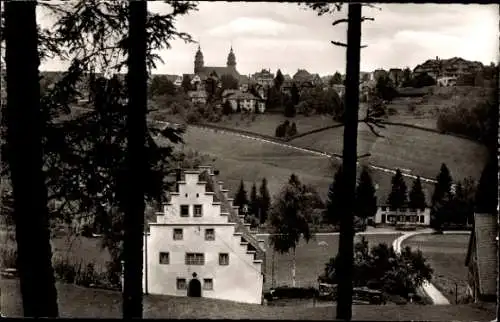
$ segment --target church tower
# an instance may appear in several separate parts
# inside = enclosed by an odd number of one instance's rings
[[[229,55],[228,53],[227,63],[227,67],[229,67],[235,69],[236,69],[236,61],[235,54],[234,54],[232,46],[231,47]]]
[[[196,74],[202,71],[202,70],[204,66],[204,62],[203,55],[201,51],[200,45],[199,45],[195,56],[194,67],[194,73]]]

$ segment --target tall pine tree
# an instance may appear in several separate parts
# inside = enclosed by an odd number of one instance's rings
[[[392,188],[388,198],[388,203],[391,209],[397,209],[404,208],[407,204],[407,187],[401,172],[398,168],[396,172],[391,181],[392,185]]]
[[[362,219],[364,224],[366,224],[366,219],[370,217],[375,215],[377,210],[377,198],[375,194],[376,192],[372,179],[367,169],[368,168],[363,168],[359,178],[358,185],[356,189],[356,216]]]
[[[267,187],[267,179],[263,177],[262,182],[260,188],[260,206],[259,204],[260,212],[260,223],[262,224],[266,222],[268,217],[269,209],[271,204],[271,200],[269,191]]]
[[[437,203],[442,201],[445,197],[451,193],[452,179],[450,172],[445,163],[441,165],[440,171],[436,179],[437,183],[436,183],[433,195],[431,200],[433,208]]]
[[[245,189],[244,183],[243,180],[241,180],[239,188],[234,200],[234,205],[239,207],[240,215],[244,208],[244,206],[249,204],[249,201],[247,196],[247,192]]]
[[[448,213],[450,210],[449,204],[453,198],[451,191],[452,183],[452,178],[449,170],[444,163],[441,166],[440,171],[436,178],[437,184],[436,182],[435,187],[431,201],[432,202],[431,215],[431,223],[432,227],[436,229],[440,229],[449,216]]]
[[[259,208],[259,197],[257,194],[257,188],[255,183],[253,183],[251,190],[250,196],[249,209],[249,214],[256,217],[257,218],[259,218],[260,209]]]
[[[475,211],[478,213],[486,213],[495,214],[497,213],[498,195],[498,164],[495,158],[486,164],[481,175],[478,185],[475,198]]]
[[[338,225],[340,221],[340,217],[339,216],[342,212],[342,206],[344,198],[344,192],[342,178],[342,167],[340,166],[334,176],[334,179],[332,183],[329,188],[324,216],[324,222],[334,225]]]
[[[418,177],[414,180],[412,188],[409,194],[409,207],[413,209],[417,209],[424,210],[426,206],[426,199],[422,186],[420,176],[416,176]]]

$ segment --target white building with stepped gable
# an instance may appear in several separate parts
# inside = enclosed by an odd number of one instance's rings
[[[156,223],[149,223],[149,231],[145,239],[143,286],[145,293],[178,296],[186,296],[193,285],[192,281],[194,272],[202,285],[201,296],[203,297],[248,303],[261,304],[265,271],[265,256],[264,241],[258,240],[254,232],[250,232],[250,224],[244,223],[243,216],[238,215],[238,207],[233,205],[221,181],[217,181],[215,175],[210,167],[200,167],[196,170],[184,170],[178,174],[176,190],[170,193],[170,202],[164,205],[163,212],[157,214]]]

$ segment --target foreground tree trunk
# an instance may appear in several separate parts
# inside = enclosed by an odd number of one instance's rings
[[[144,218],[145,209],[144,196],[145,192],[144,177],[146,168],[145,151],[147,99],[146,38],[147,1],[130,1],[129,8],[129,29],[128,68],[127,84],[129,95],[127,120],[128,140],[128,148],[127,155],[128,167],[127,176],[128,180],[127,195],[124,223],[125,232],[124,241],[124,275],[123,318],[142,318],[143,308],[142,302],[143,246]]]
[[[294,247],[293,249],[292,267],[292,287],[296,287],[296,251]]]
[[[361,4],[348,4],[347,56],[346,76],[345,113],[345,120],[343,150],[343,180],[345,192],[345,198],[340,220],[339,256],[340,260],[338,271],[339,278],[337,308],[337,319],[346,320],[351,320],[352,316],[353,277],[352,273],[353,263],[353,243],[354,233],[353,220],[355,204],[356,171],[357,153],[357,135],[359,100],[360,40],[361,42]]]
[[[43,122],[40,106],[40,91],[38,73],[39,60],[37,46],[36,1],[7,1],[5,5],[5,27],[7,82],[7,137],[8,153],[7,157],[10,170],[14,201],[14,220],[16,227],[17,255],[17,266],[20,280],[24,317],[58,317],[57,293],[51,259],[52,255],[50,241],[49,222],[47,204],[47,193],[43,168],[43,152],[42,148]]]

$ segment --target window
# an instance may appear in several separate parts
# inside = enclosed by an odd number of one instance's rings
[[[197,199],[199,197],[199,193],[197,193],[196,195]]]
[[[186,280],[185,278],[177,278],[176,285],[177,285],[177,289],[180,290],[185,290],[187,289],[187,285]]]
[[[215,239],[215,230],[213,229],[206,229],[205,232],[205,240],[210,241],[216,240]]]
[[[204,254],[202,253],[186,253],[185,258],[185,264],[188,265],[204,265],[205,261]]]
[[[420,217],[420,223],[424,223],[424,217],[422,214]]]
[[[180,213],[181,217],[188,217],[189,215],[189,205],[181,205],[180,208]]]
[[[203,290],[213,290],[213,279],[204,279],[203,282]]]
[[[174,229],[173,232],[173,239],[176,240],[182,240],[183,238],[183,230],[181,229]]]
[[[202,205],[194,205],[194,217],[202,217]]]
[[[161,264],[168,265],[169,263],[169,253],[167,252],[160,252],[159,255],[159,263]]]
[[[229,254],[227,253],[219,253],[219,265],[224,266],[229,265]]]

